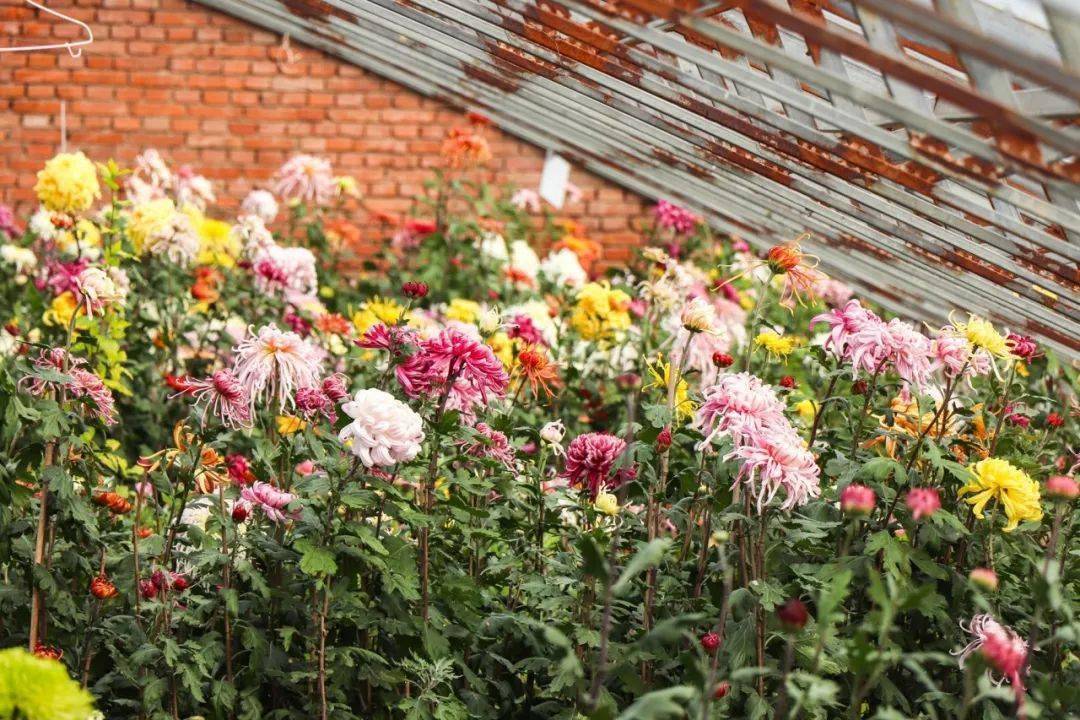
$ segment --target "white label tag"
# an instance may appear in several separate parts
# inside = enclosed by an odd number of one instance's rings
[[[554,152],[548,151],[540,180],[539,195],[557,209],[561,209],[564,203],[569,181],[570,165],[566,160]]]

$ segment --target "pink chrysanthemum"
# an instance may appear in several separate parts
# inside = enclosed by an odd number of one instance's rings
[[[419,343],[417,351],[396,368],[396,377],[409,397],[438,397],[448,390],[447,408],[460,411],[468,420],[474,417],[476,407],[486,405],[490,397],[502,397],[510,380],[504,368],[488,345],[454,328],[446,328],[437,335]]]
[[[68,378],[60,381],[44,379],[40,377],[26,376],[20,382],[30,394],[41,396],[53,390],[61,391],[75,398],[84,398],[89,400],[93,414],[106,425],[116,424],[115,402],[111,391],[104,383],[100,377],[85,368],[86,360],[70,355],[64,348],[52,348],[42,351],[38,358],[34,359],[33,364],[38,371],[53,371],[65,374]]]
[[[1012,629],[1001,624],[988,614],[980,614],[973,617],[969,626],[960,625],[961,629],[974,636],[973,640],[961,650],[952,654],[958,655],[961,667],[973,653],[980,652],[991,668],[1001,676],[995,683],[1008,682],[1014,689],[1018,711],[1022,717],[1025,692],[1023,678],[1029,650],[1027,643]]]
[[[321,386],[323,393],[334,402],[341,401],[349,396],[348,382],[344,375],[336,373],[329,376],[324,379]]]
[[[335,184],[329,160],[308,155],[296,155],[286,162],[277,172],[274,193],[287,200],[297,200],[316,205],[325,205],[333,198],[335,191]]]
[[[465,441],[461,443],[463,452],[468,455],[493,459],[498,461],[507,467],[512,467],[514,463],[514,450],[505,434],[492,428],[485,423],[479,422],[473,429],[481,436],[471,441]]]
[[[548,346],[542,332],[536,325],[532,318],[524,314],[518,314],[511,319],[507,326],[507,334],[512,339],[520,338],[528,345]]]
[[[593,500],[600,490],[614,488],[636,476],[636,470],[631,467],[616,468],[616,463],[621,457],[627,446],[625,441],[611,434],[594,432],[580,435],[574,438],[567,448],[565,468],[561,475],[573,486],[586,489]]]
[[[696,215],[690,211],[665,200],[659,200],[654,210],[657,225],[663,228],[673,230],[676,234],[683,235],[691,233],[696,226],[698,219]]]
[[[193,396],[198,404],[202,405],[200,416],[204,427],[208,411],[213,414],[229,427],[247,427],[251,425],[252,417],[251,400],[246,388],[231,370],[223,369],[215,372],[210,377],[199,380],[188,380],[185,388],[181,394]]]
[[[320,369],[319,353],[296,333],[282,331],[272,324],[268,324],[259,329],[257,333],[249,332],[247,336],[234,350],[236,357],[234,364],[234,373],[247,390],[253,404],[259,400],[277,399],[278,410],[292,404],[294,394],[298,388],[315,386],[319,383]]]
[[[767,426],[787,424],[784,414],[785,406],[777,397],[773,389],[751,374],[744,372],[720,376],[717,383],[705,389],[703,401],[697,412],[696,425],[706,436],[702,444],[707,444],[720,435],[729,435],[737,445],[752,442]]]
[[[7,235],[9,239],[14,239],[20,236],[22,232],[14,213],[10,207],[6,205],[0,204],[0,231]]]
[[[840,508],[847,515],[869,515],[873,510],[877,500],[875,491],[871,487],[855,483],[846,486],[840,495]]]
[[[295,397],[295,405],[300,414],[310,421],[319,416],[326,418],[330,423],[334,423],[337,417],[333,400],[325,393],[321,387],[308,387],[297,389]]]
[[[725,457],[725,461],[736,458],[743,462],[733,484],[743,483],[744,489],[754,498],[759,513],[783,489],[785,496],[780,508],[786,511],[806,503],[812,498],[820,495],[819,469],[813,455],[804,447],[801,439],[790,425],[769,426],[755,436],[753,443],[740,445]]]
[[[243,488],[241,492],[241,499],[248,506],[258,507],[266,516],[270,520],[274,522],[281,522],[296,515],[285,512],[287,506],[296,500],[297,496],[291,493],[280,490],[269,483],[257,481],[251,485]]]
[[[913,488],[906,493],[905,504],[912,512],[913,518],[918,521],[925,517],[929,517],[941,508],[940,496],[937,490],[933,488]]]
[[[314,297],[318,287],[318,280],[315,257],[308,248],[272,245],[256,253],[252,263],[252,269],[255,275],[255,287],[268,296],[281,296],[290,303],[299,304],[306,299]]]
[[[401,354],[409,345],[416,343],[416,334],[412,329],[400,326],[390,326],[380,323],[371,327],[359,338],[354,342],[357,346],[367,349],[378,349],[385,350],[396,356]]]
[[[924,387],[933,372],[933,356],[930,340],[908,323],[895,319],[887,323],[889,338],[889,359],[900,377],[906,382],[918,388]]]

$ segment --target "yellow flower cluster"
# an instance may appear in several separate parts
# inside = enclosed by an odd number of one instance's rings
[[[483,311],[478,302],[462,298],[454,298],[450,302],[444,314],[447,319],[457,321],[468,324],[475,324]]]
[[[142,253],[145,245],[153,236],[167,228],[176,212],[175,205],[169,197],[146,202],[134,207],[131,213],[128,225],[128,229],[137,253]]]
[[[227,268],[233,267],[242,250],[240,241],[232,232],[231,226],[225,222],[206,217],[202,212],[191,206],[186,206],[184,209],[199,240],[200,246],[196,259],[197,263],[201,265],[212,265]]]
[[[380,323],[389,326],[398,324],[402,319],[409,321],[411,317],[406,312],[404,306],[392,299],[384,299],[378,296],[374,296],[360,307],[352,316],[352,321],[358,332],[362,334],[372,327]]]
[[[992,500],[998,500],[1008,520],[1003,531],[1011,533],[1022,521],[1038,521],[1044,516],[1040,504],[1039,485],[1024,472],[1007,461],[995,458],[989,458],[972,464],[968,468],[972,474],[972,480],[959,490],[958,497],[970,496],[964,500],[970,504],[976,517],[982,520],[984,507]]]
[[[61,153],[46,162],[44,167],[37,175],[37,182],[34,189],[39,201],[49,210],[55,212],[73,213],[85,211],[100,197],[100,188],[94,164],[81,151],[74,153]]]
[[[772,357],[776,359],[782,359],[787,357],[799,344],[799,339],[794,336],[783,335],[771,330],[767,330],[760,333],[755,337],[754,342],[756,346],[762,348]]]
[[[575,305],[570,318],[571,326],[585,339],[594,341],[611,339],[616,332],[626,330],[632,325],[628,310],[631,298],[624,292],[617,289],[612,289],[608,283],[591,282],[583,286],[578,292]]]

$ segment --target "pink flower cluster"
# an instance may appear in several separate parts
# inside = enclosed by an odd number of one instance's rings
[[[803,504],[820,494],[819,469],[813,456],[806,448],[799,434],[784,415],[784,406],[772,389],[755,376],[745,373],[722,375],[718,382],[705,390],[703,403],[697,412],[696,425],[705,435],[704,446],[718,436],[730,437],[735,447],[724,459],[738,459],[742,463],[733,485],[743,484],[755,499],[759,513],[783,489],[786,495],[781,509],[788,510]]]
[[[474,421],[476,409],[486,405],[491,397],[502,397],[510,380],[503,366],[489,346],[455,328],[446,328],[434,337],[420,341],[415,352],[396,368],[396,377],[407,395],[414,398],[421,396],[436,397],[448,392],[446,409],[458,410],[467,421]]]
[[[577,436],[570,443],[566,451],[566,461],[564,470],[561,474],[572,486],[587,489],[591,499],[595,499],[600,490],[614,488],[636,477],[636,469],[629,466],[616,468],[616,464],[623,454],[627,446],[626,441],[611,434],[594,432]]]
[[[295,513],[291,514],[285,512],[288,505],[296,500],[297,496],[291,493],[280,490],[269,483],[257,481],[252,484],[243,488],[241,492],[241,502],[247,508],[254,506],[259,508],[270,521],[281,522],[291,517],[295,517]]]
[[[65,374],[65,379],[56,380],[30,375],[23,378],[19,383],[25,385],[28,392],[37,396],[42,396],[51,391],[60,391],[74,398],[84,398],[90,401],[93,414],[106,425],[115,424],[117,420],[114,399],[112,393],[99,376],[85,368],[86,360],[70,355],[64,348],[52,348],[43,351],[33,362],[35,369],[44,372],[50,371]]]
[[[698,217],[693,213],[666,200],[659,200],[654,210],[656,221],[660,227],[673,230],[676,234],[684,235],[691,233],[697,225]]]

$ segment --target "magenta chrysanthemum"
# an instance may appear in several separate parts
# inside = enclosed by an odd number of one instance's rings
[[[454,328],[446,328],[437,335],[419,343],[417,351],[396,368],[396,377],[409,397],[427,396],[437,397],[448,391],[446,408],[460,411],[467,418],[475,417],[475,408],[485,405],[491,397],[501,397],[510,381],[502,364],[486,344]]]
[[[692,232],[698,221],[697,215],[666,200],[659,200],[654,210],[656,221],[659,227],[673,230],[677,234],[684,235]]]
[[[1018,708],[1022,710],[1025,692],[1023,678],[1029,650],[1027,643],[1012,629],[1001,624],[988,614],[980,614],[973,617],[969,626],[960,625],[961,629],[974,636],[973,640],[961,650],[952,654],[958,655],[961,668],[972,653],[980,652],[991,668],[999,674],[1000,678],[994,681],[999,685],[1006,681],[1013,687]]]
[[[311,420],[321,416],[325,418],[331,423],[335,422],[337,417],[333,400],[327,395],[321,387],[308,387],[297,390],[295,398],[295,405],[299,413],[307,419]]]
[[[627,447],[626,442],[622,439],[608,433],[587,433],[575,437],[567,447],[565,468],[561,476],[567,479],[572,486],[586,488],[591,498],[595,498],[599,490],[614,488],[636,476],[636,470],[631,467],[616,468],[616,464]]]
[[[250,427],[252,418],[251,400],[246,388],[231,370],[223,369],[215,372],[210,377],[199,380],[188,380],[182,394],[193,396],[198,404],[202,404],[201,419],[205,426],[207,412],[212,413],[225,424],[232,427]]]
[[[236,376],[246,389],[252,401],[277,399],[278,410],[292,404],[297,388],[318,386],[320,373],[320,361],[318,352],[297,334],[280,330],[272,323],[259,329],[257,333],[250,333],[234,350],[236,357],[233,370]]]
[[[485,423],[480,422],[473,428],[480,436],[474,440],[462,442],[462,450],[465,454],[473,456],[493,459],[498,461],[508,468],[514,464],[514,450],[505,434],[492,428]]]

